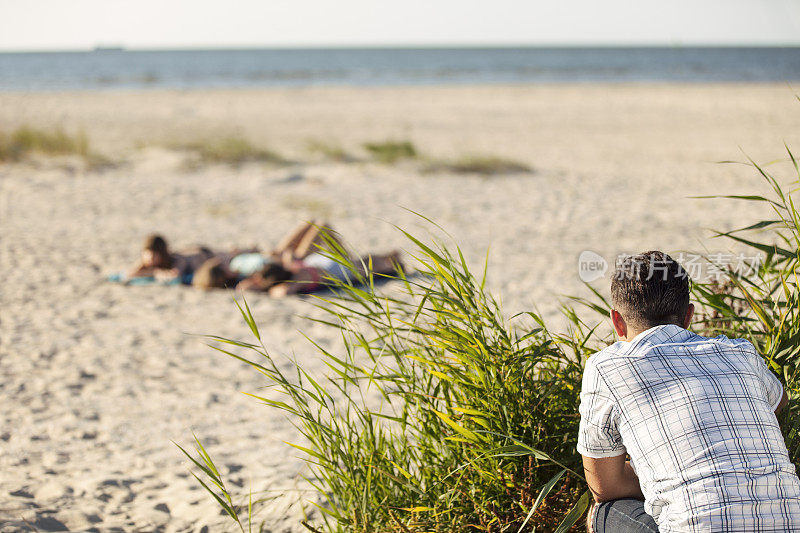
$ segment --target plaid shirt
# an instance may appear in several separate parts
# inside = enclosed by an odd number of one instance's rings
[[[646,499],[645,511],[655,518],[661,532],[800,532],[800,484],[773,411],[782,399],[783,387],[748,341],[724,337],[705,338],[674,325],[660,325],[643,332],[629,342],[619,341],[590,357],[584,371],[580,410],[581,418],[577,449],[582,455],[594,458],[612,457],[628,453]]]

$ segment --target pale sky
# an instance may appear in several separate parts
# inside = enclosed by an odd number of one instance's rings
[[[228,2],[203,0],[0,0],[0,50],[86,49],[99,45],[121,45],[132,48],[260,47],[379,45],[479,45],[570,44],[581,45],[646,44],[669,45],[715,44],[800,44],[800,0],[351,0],[232,0]]]

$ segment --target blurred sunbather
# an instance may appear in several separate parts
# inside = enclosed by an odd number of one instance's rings
[[[284,265],[290,265],[293,260],[301,260],[313,253],[320,247],[328,247],[329,243],[343,250],[344,246],[336,233],[328,223],[319,220],[315,220],[310,222],[301,224],[284,238],[272,253],[272,257]]]
[[[153,234],[146,238],[141,254],[141,261],[128,272],[128,278],[134,278],[151,277],[161,281],[165,281],[177,278],[185,282],[189,282],[191,276],[198,267],[214,256],[214,252],[206,247],[202,246],[178,252],[171,252],[165,240],[161,235]]]
[[[290,294],[314,292],[330,286],[333,280],[352,281],[352,277],[357,274],[366,275],[370,272],[389,275],[395,273],[400,265],[398,252],[379,255],[371,255],[355,258],[347,252],[341,241],[329,225],[322,223],[304,224],[285,238],[268,258],[257,254],[242,254],[227,260],[219,257],[206,261],[195,273],[193,286],[204,289],[225,287],[267,292],[272,296],[278,297]],[[355,272],[316,250],[331,248],[344,255],[353,263]]]
[[[294,260],[288,265],[273,263],[267,266],[263,271],[242,280],[236,287],[244,290],[266,291],[270,296],[279,297],[293,294],[314,292],[335,286],[337,280],[345,283],[352,282],[359,276],[366,277],[371,273],[388,275],[395,274],[401,265],[398,251],[387,254],[369,255],[351,259],[353,270],[327,256],[317,252],[307,255],[304,259]]]

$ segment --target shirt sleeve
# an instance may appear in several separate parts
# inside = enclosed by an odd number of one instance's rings
[[[753,355],[753,363],[755,367],[757,376],[759,377],[763,385],[767,400],[774,411],[779,405],[784,393],[784,387],[778,378],[768,368],[764,360],[751,344]]]
[[[579,410],[581,419],[580,420],[577,450],[581,455],[593,458],[601,458],[618,456],[626,453],[619,430],[619,410],[604,379],[600,374],[592,358],[587,362],[583,376]]]

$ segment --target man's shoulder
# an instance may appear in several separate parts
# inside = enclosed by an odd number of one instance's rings
[[[691,346],[696,345],[708,344],[723,348],[727,347],[732,348],[746,349],[751,351],[755,351],[755,348],[751,341],[743,338],[730,338],[723,334],[713,337],[707,337],[697,334],[693,334],[693,336],[687,339],[684,344]]]
[[[713,345],[716,350],[720,348],[742,349],[755,353],[755,348],[749,340],[741,338],[730,338],[722,334],[714,337],[705,337],[691,332],[691,335],[679,342],[649,344],[624,341],[617,341],[591,355],[587,362],[587,366],[602,367],[627,362],[633,359],[648,355],[654,350],[673,350],[678,351],[682,348],[695,349],[700,348],[704,345]]]
[[[638,351],[636,345],[631,342],[619,340],[601,349],[593,354],[589,359],[595,365],[615,360],[627,358],[637,355]]]
[[[627,342],[623,341],[618,341],[592,354],[588,359],[585,366],[585,371],[588,370],[602,373],[602,370],[629,359],[631,356]]]

